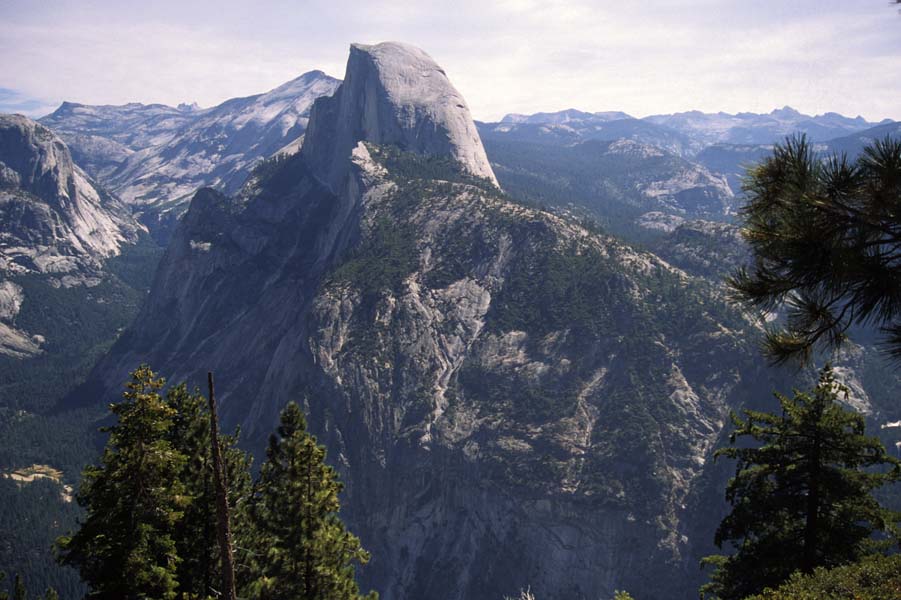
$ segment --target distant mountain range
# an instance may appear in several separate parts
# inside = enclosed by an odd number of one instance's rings
[[[143,219],[163,243],[176,218],[183,213],[192,194],[200,187],[214,186],[230,193],[238,189],[256,163],[280,151],[296,151],[305,129],[311,105],[317,97],[333,94],[340,81],[314,70],[263,94],[229,100],[213,108],[204,109],[183,105],[177,108],[160,105],[129,104],[122,106],[93,106],[65,103],[55,112],[41,119],[41,123],[55,130],[70,146],[77,160],[124,202],[138,206]]]
[[[836,146],[858,152],[870,130],[890,129],[896,125],[888,120],[878,124],[833,113],[811,116],[786,107],[764,114],[687,112],[636,119],[622,111],[588,112],[572,109],[526,115],[509,113],[498,123],[476,123],[490,158],[511,186],[527,180],[523,165],[510,166],[511,152],[520,157],[548,158],[547,166],[554,162],[554,152],[587,157],[599,147],[576,148],[584,142],[634,141],[629,157],[616,162],[579,159],[567,167],[575,196],[562,204],[583,207],[601,221],[634,221],[634,208],[648,204],[643,199],[656,198],[664,211],[683,217],[699,217],[729,220],[736,210],[732,196],[740,194],[743,169],[765,154],[772,144],[793,133],[804,133],[817,142],[847,138]],[[164,245],[193,192],[207,185],[234,194],[246,180],[253,166],[276,153],[298,151],[314,98],[332,95],[341,81],[315,70],[263,94],[229,100],[213,108],[201,109],[194,105],[127,104],[120,106],[91,106],[67,102],[40,121],[67,142],[77,163],[111,192],[133,208],[159,242]],[[689,162],[682,167],[660,171],[661,159],[651,159],[648,149],[653,147],[667,156]],[[539,180],[525,197],[549,196]],[[630,205],[621,218],[610,212],[611,203]],[[556,176],[551,172],[541,173],[541,167],[531,170],[539,179]],[[579,174],[572,170],[577,163],[589,170]],[[649,210],[662,208],[650,201]],[[709,184],[722,179],[729,185]]]
[[[787,106],[764,114],[746,112],[735,114],[693,111],[662,115],[653,115],[639,119],[618,111],[590,113],[572,109],[548,113],[543,112],[530,115],[508,114],[498,123],[497,132],[507,131],[515,136],[522,136],[530,130],[536,139],[542,137],[574,140],[601,139],[614,139],[609,136],[625,137],[651,143],[665,149],[691,155],[710,145],[721,143],[736,144],[772,144],[793,133],[804,133],[813,141],[824,141],[853,134],[878,126],[893,123],[887,119],[877,123],[867,121],[861,117],[851,118],[832,112],[814,116],[807,115]],[[674,132],[682,135],[677,146],[674,142]],[[542,126],[536,129],[521,126]],[[661,128],[651,128],[647,125],[655,125]]]

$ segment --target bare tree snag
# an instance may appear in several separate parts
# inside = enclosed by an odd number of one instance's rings
[[[236,600],[236,590],[229,515],[226,474],[219,441],[218,420],[214,392],[213,373],[208,371],[209,402],[211,435],[211,450],[214,472],[218,525],[218,538],[221,557],[223,600]]]

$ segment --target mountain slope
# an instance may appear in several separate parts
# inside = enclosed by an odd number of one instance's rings
[[[142,204],[149,202],[162,204],[185,199],[201,186],[217,187],[230,194],[239,188],[254,163],[273,154],[301,136],[305,129],[310,108],[317,97],[331,95],[340,83],[317,70],[305,74],[266,93],[244,98],[236,98],[203,112],[164,143],[142,149],[129,156],[110,179],[113,188],[127,203]]]
[[[107,350],[120,329],[129,323],[146,288],[139,270],[154,269],[159,253],[146,245],[146,230],[133,219],[128,208],[87,177],[73,161],[66,145],[46,127],[19,115],[0,115],[0,408],[17,407],[28,410],[48,407],[74,384],[68,377],[82,378],[99,355]]]
[[[612,233],[631,239],[642,229],[635,222],[646,211],[660,211],[681,217],[726,220],[732,219],[736,209],[735,198],[725,179],[700,165],[652,146],[624,139],[611,142],[594,140],[567,146],[551,147],[545,144],[511,140],[483,130],[486,149],[503,187],[518,199],[591,217]]]
[[[621,119],[617,113],[580,113],[576,111],[564,111],[564,113],[539,113],[529,116],[509,115],[499,123],[479,123],[479,131],[483,138],[514,142],[524,142],[557,146],[569,146],[590,140],[613,141],[624,139],[655,147],[679,156],[690,156],[698,150],[690,138],[670,128],[630,117],[626,114]]]
[[[2,241],[0,252],[0,269],[6,272],[66,273],[81,268],[97,266],[101,260],[118,254],[122,245],[136,241],[139,228],[124,205],[98,187],[75,165],[65,144],[47,128],[19,115],[0,115],[0,218]]]
[[[149,286],[141,275],[154,269],[160,253],[148,242],[145,229],[133,219],[127,207],[97,185],[75,164],[65,143],[44,126],[19,115],[0,115],[0,507],[0,572],[21,573],[34,595],[52,585],[65,597],[79,597],[84,591],[75,570],[58,566],[52,555],[52,541],[75,523],[79,513],[69,493],[85,463],[93,456],[93,421],[79,413],[49,414],[58,401],[86,376],[136,314]],[[14,473],[35,471],[55,473],[53,480],[13,479]]]

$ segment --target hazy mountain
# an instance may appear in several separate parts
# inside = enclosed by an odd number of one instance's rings
[[[153,203],[162,204],[184,199],[202,186],[218,187],[229,193],[236,191],[244,181],[251,166],[296,141],[303,135],[313,101],[320,96],[332,94],[340,82],[319,71],[313,71],[305,74],[266,93],[244,98],[231,99],[216,107],[195,113],[197,117],[165,142],[140,150],[127,158],[111,179],[114,189],[127,202],[137,204]]]
[[[718,143],[706,147],[695,156],[694,160],[713,172],[721,174],[725,177],[734,194],[741,194],[742,180],[747,169],[761,161],[772,153],[773,144],[730,144]]]
[[[502,118],[501,123],[525,124],[580,125],[585,125],[617,120],[632,119],[631,115],[620,111],[613,111],[589,113],[573,109],[569,109],[550,113],[542,112],[529,115],[511,113],[506,115]]]
[[[730,114],[722,112],[716,113],[705,113],[694,111],[645,117],[645,121],[665,126],[683,133],[704,146],[716,143],[743,144],[772,144],[793,133],[803,133],[815,141],[823,141],[867,129],[876,125],[860,117],[851,118],[832,112],[814,116],[805,115],[788,106],[776,109],[767,114],[746,113]]]
[[[192,193],[202,186],[213,186],[230,193],[238,189],[257,162],[281,150],[295,150],[305,129],[310,107],[315,98],[333,93],[339,82],[319,71],[312,71],[263,94],[229,100],[214,108],[204,109],[186,105],[174,108],[161,105],[87,106],[66,103],[41,121],[61,134],[72,146],[76,154],[106,186],[126,202],[137,206],[143,222],[149,225],[156,238],[164,242],[179,215],[183,214]]]
[[[669,128],[629,117],[623,114],[627,118],[609,118],[605,115],[619,116],[615,113],[603,113],[599,115],[587,113],[579,113],[587,116],[583,118],[571,118],[560,113],[538,113],[530,116],[508,116],[501,123],[479,123],[479,131],[484,138],[562,146],[574,145],[588,140],[611,141],[625,139],[656,147],[677,155],[690,155],[695,152],[694,144],[687,136]]]
[[[860,154],[863,150],[865,146],[869,145],[878,140],[882,140],[887,137],[897,138],[901,138],[901,123],[897,122],[891,122],[845,136],[827,141],[823,144],[818,144],[817,149],[827,152],[845,153],[853,158]]]
[[[614,141],[595,140],[560,146],[510,139],[505,134],[499,134],[490,126],[480,126],[488,155],[503,188],[519,199],[538,205],[560,209],[591,217],[612,233],[634,240],[633,235],[643,229],[635,224],[638,217],[648,211],[660,211],[685,218],[704,218],[728,221],[733,217],[737,203],[725,178],[698,164],[653,146],[625,139]]]
[[[160,104],[151,104],[131,103],[123,105],[86,105],[70,102],[63,102],[57,110],[38,120],[43,124],[52,129],[66,141],[71,136],[80,135],[95,136],[115,141],[125,147],[134,150],[155,146],[166,142],[179,130],[203,112],[192,108],[175,108]]]

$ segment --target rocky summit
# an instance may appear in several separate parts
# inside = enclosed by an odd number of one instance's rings
[[[497,183],[465,101],[449,81],[443,69],[422,50],[405,44],[390,42],[371,46],[352,44],[344,82],[334,96],[320,99],[314,104],[309,131],[301,152],[317,177],[332,187],[341,184],[351,151],[361,142],[394,146],[405,151],[427,156],[452,158],[470,174]]]

